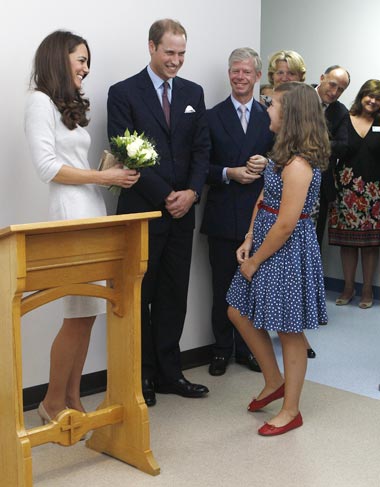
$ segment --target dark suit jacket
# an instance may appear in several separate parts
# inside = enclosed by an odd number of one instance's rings
[[[347,148],[348,142],[348,126],[349,114],[347,109],[341,102],[337,101],[328,106],[325,111],[325,116],[329,132],[329,136],[331,145],[331,154],[328,169],[322,173],[321,190],[321,197],[330,202],[335,200],[336,192],[334,180],[334,173],[337,161],[337,160],[343,156]],[[311,86],[315,88],[319,85],[313,83]]]
[[[172,190],[192,189],[200,195],[208,172],[209,141],[203,91],[199,85],[178,77],[173,79],[171,106],[171,119],[170,130],[167,125],[160,102],[146,68],[136,75],[110,87],[108,98],[108,137],[123,135],[127,127],[132,132],[144,133],[154,141],[160,158],[158,166],[143,169],[139,180],[132,188],[122,190],[118,204],[118,213],[128,213],[158,210],[163,211],[163,217],[151,222],[150,231],[161,232],[170,225],[171,217],[164,207],[164,200]],[[194,228],[194,207],[178,223],[186,230]],[[192,107],[194,112],[185,113],[187,107]]]
[[[328,202],[334,201],[336,196],[336,192],[334,180],[334,173],[337,161],[340,158],[344,155],[348,144],[348,126],[349,114],[347,109],[341,102],[337,101],[328,106],[325,112],[325,116],[327,123],[331,145],[331,154],[328,169],[322,173],[321,192],[322,194]]]
[[[224,167],[236,167],[245,165],[250,156],[258,154],[265,155],[271,149],[273,142],[273,134],[269,129],[270,120],[265,107],[255,101],[253,102],[247,131],[245,135],[230,96],[225,101],[221,102],[212,109],[207,111],[207,115],[212,146],[210,160],[210,168],[207,182],[210,186],[205,209],[201,231],[212,237],[238,240],[241,241],[248,229],[254,205],[263,186],[263,177],[251,184],[244,185],[231,180],[228,185],[223,182],[222,173]]]

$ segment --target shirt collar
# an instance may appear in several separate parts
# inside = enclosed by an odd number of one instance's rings
[[[231,100],[236,110],[242,105],[242,103],[238,101],[234,98],[232,94],[231,95]],[[251,111],[252,106],[254,98],[252,97],[248,102],[244,104],[246,107],[248,112],[250,113]]]
[[[158,75],[157,76],[151,68],[149,64],[147,67],[147,71],[150,77],[156,91],[159,90],[164,82],[163,78],[162,80]],[[173,78],[171,78],[167,80],[167,81],[170,87],[171,88],[172,88],[173,80]]]
[[[323,108],[324,109],[328,108],[329,104],[322,101],[322,99],[321,99],[318,91],[318,87],[321,85],[317,85],[315,88],[315,90],[317,94],[321,104]]]

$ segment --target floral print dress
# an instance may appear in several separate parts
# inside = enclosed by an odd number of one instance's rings
[[[349,142],[346,154],[337,165],[335,174],[337,191],[337,196],[334,206],[330,209],[329,222],[329,244],[333,245],[357,247],[380,246],[380,125],[374,122],[365,136],[361,137],[357,132],[350,121],[349,126],[348,138]]]

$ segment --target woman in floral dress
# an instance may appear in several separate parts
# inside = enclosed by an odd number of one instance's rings
[[[372,79],[365,82],[360,89],[350,110],[349,143],[346,155],[339,162],[336,169],[337,200],[335,206],[331,210],[329,222],[329,245],[340,245],[342,263],[345,285],[342,293],[336,300],[337,305],[346,305],[353,299],[355,292],[354,284],[360,248],[363,277],[362,293],[359,305],[363,310],[373,305],[373,295],[372,284],[377,263],[380,243],[380,80]]]

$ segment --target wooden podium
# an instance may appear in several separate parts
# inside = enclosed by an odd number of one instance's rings
[[[141,388],[141,352],[140,307],[141,281],[146,270],[148,255],[148,220],[160,216],[160,211],[98,218],[10,226],[0,231],[0,300],[1,304],[0,339],[0,463],[0,487],[29,487],[33,486],[31,447],[51,442],[66,446],[75,444],[88,431],[95,430],[86,444],[90,448],[110,455],[153,475],[157,475],[160,470],[150,449],[149,419]],[[21,331],[21,316],[38,307],[66,295],[96,296],[107,300],[107,339],[108,343],[107,388],[104,401],[96,411],[86,414],[70,409],[63,411],[50,424],[26,430],[23,417]],[[107,288],[93,282],[107,280]]]

